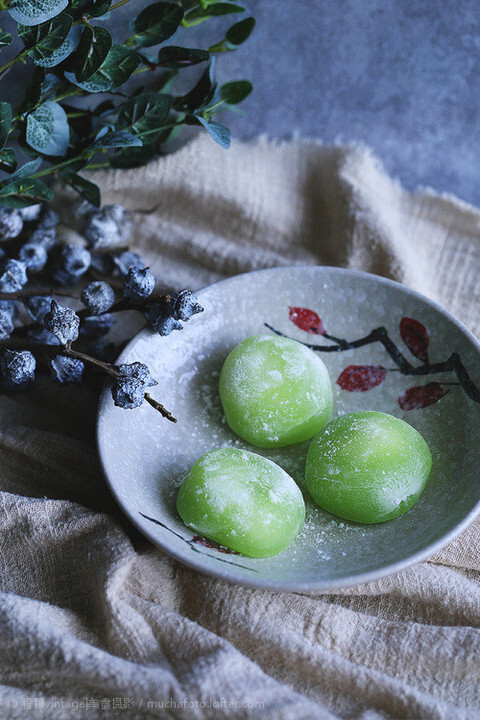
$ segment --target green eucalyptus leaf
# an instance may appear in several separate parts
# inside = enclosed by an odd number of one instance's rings
[[[112,86],[112,81],[106,75],[104,76],[100,75],[98,71],[88,80],[84,82],[78,82],[75,77],[75,73],[66,71],[65,70],[64,75],[66,80],[70,83],[90,93],[105,92],[109,90]]]
[[[79,112],[79,108],[74,106],[70,106],[63,102],[62,105],[69,118],[70,134],[70,144],[74,147],[79,144],[83,143],[85,139],[91,137],[93,129],[93,114],[87,111],[83,112]]]
[[[138,66],[140,62],[140,58],[136,52],[128,49],[114,42],[104,62],[98,70],[86,81],[78,82],[73,73],[65,72],[65,78],[70,82],[89,92],[105,92],[113,87],[117,87],[125,82]]]
[[[132,147],[143,145],[141,139],[130,133],[125,131],[119,131],[117,132],[103,134],[96,139],[92,147],[96,149],[101,148]]]
[[[215,58],[212,57],[210,64],[204,71],[195,85],[188,93],[175,99],[173,107],[177,110],[183,110],[192,113],[210,102],[214,95],[216,87],[216,84],[213,79],[213,71]]]
[[[0,170],[10,173],[15,170],[17,163],[16,156],[14,150],[10,148],[5,148],[2,150],[0,150]]]
[[[24,25],[33,26],[43,23],[60,14],[68,5],[68,0],[14,0],[10,4],[7,9],[10,15],[15,21]]]
[[[167,94],[148,92],[133,97],[121,106],[117,124],[117,128],[123,130],[128,129],[133,131],[137,134],[157,128],[160,129],[166,122],[172,106],[172,96]]]
[[[186,25],[189,26],[203,22],[209,18],[215,16],[222,16],[237,13],[245,12],[245,7],[231,2],[217,2],[206,7],[197,6],[193,7],[186,11],[184,16]]]
[[[59,104],[48,100],[27,116],[26,139],[27,143],[35,150],[45,155],[54,156],[61,156],[65,154],[68,148],[70,135],[68,122],[65,111]]]
[[[12,120],[12,109],[9,103],[5,102],[0,102],[0,150],[4,146],[9,134],[10,129]]]
[[[133,24],[135,44],[139,47],[146,47],[158,44],[167,40],[175,33],[183,18],[183,9],[178,5],[171,2],[158,2],[150,5],[143,9],[135,19]]]
[[[71,0],[71,9],[75,16],[78,17],[85,15],[92,17],[99,17],[105,15],[111,6],[111,0]]]
[[[99,187],[94,183],[75,173],[67,169],[61,172],[61,177],[83,197],[97,207],[100,207],[101,201],[101,195]]]
[[[230,27],[226,34],[226,39],[231,45],[236,46],[240,45],[248,39],[254,28],[256,23],[255,18],[251,17],[248,17]]]
[[[8,46],[12,43],[13,39],[12,35],[9,33],[0,29],[0,50],[4,47]]]
[[[137,167],[145,164],[155,157],[158,153],[157,146],[157,140],[144,145],[141,147],[133,147],[126,150],[114,153],[110,158],[110,163],[113,168],[128,168]]]
[[[252,92],[253,88],[252,84],[246,80],[240,80],[236,81],[233,81],[226,83],[220,87],[220,97],[232,106],[240,103]]]
[[[102,116],[106,116],[112,113],[117,108],[111,100],[104,100],[98,104],[93,112],[96,118],[101,118]]]
[[[62,14],[48,21],[35,26],[22,25],[18,25],[18,34],[27,50],[27,54],[35,61],[41,61],[47,58],[64,43],[70,31],[73,20],[71,16],[66,13]]]
[[[222,148],[227,149],[230,147],[231,141],[231,134],[228,128],[216,122],[206,120],[206,119],[200,116],[195,116],[196,119],[204,126],[211,136]]]
[[[21,208],[44,201],[50,201],[54,195],[53,191],[44,183],[41,180],[33,178],[23,178],[9,182],[0,189],[0,205],[5,207],[14,208]]]
[[[47,73],[43,82],[41,86],[41,90],[43,95],[47,95],[58,87],[61,82],[60,78],[52,73]]]
[[[78,25],[74,25],[71,29],[63,43],[47,57],[39,59],[34,59],[35,64],[41,67],[47,67],[45,68],[53,67],[59,64],[69,56],[76,48],[78,46],[81,30]],[[44,85],[43,92],[47,91]],[[59,82],[57,77],[57,83]]]
[[[19,179],[36,173],[42,164],[43,161],[42,158],[37,158],[33,160],[26,163],[17,170],[11,177],[13,179]]]
[[[91,158],[94,153],[93,152],[88,156],[75,159],[69,162],[68,166],[62,171],[68,170],[68,172],[78,173],[78,172],[86,167]]]
[[[167,46],[160,49],[158,55],[158,63],[167,68],[177,68],[188,67],[206,61],[208,61],[210,56],[208,51],[200,49],[194,49],[175,46]]]
[[[112,38],[109,32],[105,29],[99,26],[86,25],[83,30],[77,50],[75,61],[75,78],[80,82],[88,80],[100,67],[103,64],[112,45]]]
[[[24,99],[16,109],[16,115],[22,115],[26,113],[36,106],[40,99],[42,91],[42,86],[45,80],[46,74],[43,68],[35,67],[32,74],[29,85],[26,90]]]

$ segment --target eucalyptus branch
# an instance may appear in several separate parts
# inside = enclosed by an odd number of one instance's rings
[[[23,50],[18,52],[16,56],[15,56],[9,61],[7,63],[0,67],[0,81],[8,70],[16,63],[23,60],[29,50]]]
[[[86,159],[90,153],[81,153],[80,155],[73,157],[59,163],[50,166],[42,170],[37,172],[30,175],[30,179],[34,179],[43,177],[58,170],[81,160]]]
[[[211,2],[202,0],[184,9],[182,2],[146,4],[132,20],[133,34],[120,43],[114,42],[105,25],[99,26],[89,21],[102,19],[98,12],[104,4],[89,0],[82,0],[81,12],[72,0],[50,0],[47,5],[26,0],[15,0],[16,10],[24,20],[17,30],[25,47],[0,68],[0,79],[18,63],[28,59],[33,71],[27,97],[21,104],[22,112],[15,114],[8,103],[0,102],[0,164],[10,176],[0,181],[0,206],[17,208],[51,199],[52,192],[43,180],[63,170],[69,170],[66,181],[92,203],[100,204],[100,192],[93,182],[78,175],[74,166],[77,160],[84,160],[82,170],[104,167],[130,167],[144,164],[162,152],[162,147],[182,125],[192,124],[205,129],[224,149],[230,146],[230,134],[227,128],[210,120],[216,110],[236,106],[249,94],[252,85],[246,80],[229,82],[218,89],[213,76],[213,60],[216,49],[234,50],[248,39],[255,23],[252,16],[236,21],[245,9],[235,2],[222,3],[222,15],[234,14],[235,23],[228,29],[224,39],[208,50],[181,47],[167,43],[181,25],[192,26],[206,20],[216,22]],[[99,103],[91,110],[64,108],[62,103],[67,97],[119,97],[110,114],[106,144],[102,145],[97,133],[103,124],[104,103]],[[209,63],[200,79],[186,95],[176,97],[169,93],[169,84],[177,72],[200,63]],[[6,145],[20,137],[44,163],[42,169],[15,175],[16,159],[14,148]],[[132,76],[150,71],[153,78],[161,68],[168,68],[167,84],[143,88],[136,94],[121,89]],[[156,57],[149,57],[142,49],[160,45]],[[80,44],[70,32],[72,27],[82,28]],[[108,153],[108,161],[94,162],[97,152]],[[126,4],[131,0],[119,0],[110,7],[110,12]],[[7,8],[9,0],[0,0],[0,8]],[[60,82],[51,83],[52,73],[56,75]]]
[[[111,12],[120,7],[128,3],[131,0],[120,0],[119,2],[114,5],[111,6],[109,11]]]

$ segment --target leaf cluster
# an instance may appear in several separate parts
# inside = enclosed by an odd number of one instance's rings
[[[100,167],[131,167],[144,164],[161,152],[186,124],[204,128],[224,149],[230,146],[230,133],[227,127],[213,119],[218,112],[238,106],[252,91],[251,83],[244,79],[227,82],[218,88],[214,74],[216,55],[236,49],[247,40],[255,24],[254,17],[243,17],[247,9],[237,0],[203,0],[155,2],[144,7],[130,23],[131,35],[118,43],[108,29],[110,13],[130,0],[93,0],[0,0],[0,12],[7,12],[16,23],[21,49],[0,68],[0,98],[2,80],[20,63],[28,64],[31,72],[25,95],[16,108],[0,100],[0,206],[17,208],[52,199],[53,193],[48,184],[48,176],[59,177],[95,205],[100,205],[100,190],[83,171]],[[207,48],[186,47],[175,44],[175,35],[180,28],[190,28],[207,21],[230,15],[234,20],[223,37]],[[182,69],[204,64],[199,78],[187,93],[175,94],[176,77]],[[0,53],[16,40],[10,33],[0,29]],[[149,80],[132,90],[130,80],[137,76]],[[19,168],[19,156],[28,158]],[[87,103],[78,103],[77,98],[87,98]]]

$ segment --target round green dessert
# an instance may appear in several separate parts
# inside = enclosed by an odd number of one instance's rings
[[[361,523],[378,523],[392,519],[406,512],[418,499],[424,487],[431,470],[432,456],[424,439],[412,426],[393,416],[374,411],[348,413],[329,423],[313,440],[307,453],[306,470],[306,482],[309,493],[320,507],[342,518]]]
[[[177,509],[184,523],[200,534],[226,547],[251,557],[266,557],[278,554],[290,544],[304,525],[305,509],[302,493],[292,478],[281,468],[273,462],[252,452],[233,448],[224,448],[206,453],[195,463],[180,488],[177,500]]]
[[[233,431],[253,445],[263,448],[282,447],[309,439],[326,424],[332,412],[332,390],[327,368],[321,359],[312,351],[299,342],[278,336],[260,335],[249,337],[231,351],[225,361],[220,374],[219,390],[227,422]]]

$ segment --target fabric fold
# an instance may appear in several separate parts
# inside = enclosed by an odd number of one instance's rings
[[[230,585],[185,568],[143,539],[120,513],[104,481],[94,447],[95,393],[88,389],[62,389],[52,394],[48,380],[40,380],[27,394],[0,399],[0,653],[1,657],[0,716],[8,718],[240,718],[380,720],[386,718],[469,719],[480,714],[480,521],[427,561],[382,580],[332,593],[309,595],[265,592]],[[318,141],[234,143],[227,153],[201,135],[175,153],[138,169],[96,173],[105,203],[118,202],[133,211],[132,245],[152,266],[160,288],[198,288],[223,277],[260,268],[292,264],[330,264],[369,271],[398,280],[443,304],[477,334],[480,328],[480,211],[451,197],[425,192],[407,193],[385,173],[369,149],[360,146],[324,147]]]

